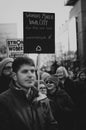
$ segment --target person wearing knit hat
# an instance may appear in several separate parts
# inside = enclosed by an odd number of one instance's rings
[[[47,85],[47,91],[52,94],[58,89],[60,89],[59,82],[59,80],[56,76],[52,75],[48,77],[47,78],[45,81]]]
[[[4,58],[0,63],[0,85],[1,83],[0,89],[0,93],[1,93],[6,90],[7,90],[11,79],[12,73],[12,66],[13,58],[6,57],[8,58]],[[2,87],[1,88],[1,86],[2,86]]]
[[[51,81],[58,85],[59,81],[59,80],[56,76],[52,75],[48,77],[45,81]]]
[[[42,72],[41,76],[41,80],[45,81],[50,75],[48,72]]]
[[[45,80],[47,87],[47,96],[50,101],[50,103],[51,109],[55,119],[58,121],[59,129],[60,130],[72,130],[73,126],[73,121],[71,116],[74,106],[74,104],[71,98],[68,94],[64,89],[61,89],[60,84],[58,77],[57,77],[54,75],[53,75],[49,77]]]

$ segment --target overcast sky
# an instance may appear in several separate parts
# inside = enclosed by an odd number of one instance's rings
[[[56,33],[54,34],[57,34],[58,29],[63,23],[64,25],[65,20],[68,18],[70,7],[64,6],[64,0],[0,0],[0,23],[16,23],[17,25],[18,33],[18,37],[21,38],[23,37],[23,13],[24,11],[31,12],[29,11],[34,12],[46,12],[55,13],[55,31]]]

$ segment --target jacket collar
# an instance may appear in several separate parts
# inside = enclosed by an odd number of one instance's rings
[[[12,82],[11,80],[10,87],[11,89],[15,96],[16,95],[18,97],[22,99],[26,99],[28,101],[32,102],[33,99],[38,96],[38,91],[35,87],[34,85],[33,88],[29,88],[28,90],[24,89],[17,85],[16,84],[14,80]]]
[[[21,88],[20,87],[16,85],[14,81],[13,80],[10,84],[10,87],[13,93],[17,96],[22,100],[22,99],[30,102],[34,102],[37,101],[37,102],[42,100],[48,97],[46,95],[41,93],[42,92],[38,92],[38,90],[34,87],[32,88],[33,90],[28,89],[30,90],[26,91],[25,89]],[[30,96],[30,93],[31,91],[34,91],[32,96],[31,94]]]

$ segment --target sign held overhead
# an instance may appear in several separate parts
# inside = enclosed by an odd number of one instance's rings
[[[32,12],[23,12],[23,27],[24,33],[23,31],[24,41],[24,52],[27,53],[55,53],[55,14],[53,13],[48,13]]]
[[[24,54],[23,51],[24,51],[23,40],[21,39],[7,39],[7,51],[8,57],[15,58],[23,55]]]

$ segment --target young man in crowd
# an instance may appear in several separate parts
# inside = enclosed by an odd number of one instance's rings
[[[58,130],[57,125],[57,120],[56,122],[52,114],[48,98],[42,95],[43,94],[39,95],[39,93],[37,89],[34,85],[35,81],[36,81],[35,66],[34,61],[31,59],[27,57],[19,57],[14,60],[12,65],[13,73],[12,81],[11,82],[8,90],[1,94],[0,95],[0,130],[39,130]]]

